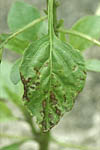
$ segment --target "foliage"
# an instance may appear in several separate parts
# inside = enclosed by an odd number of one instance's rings
[[[84,87],[85,82],[86,78],[86,71],[91,71],[100,72],[100,61],[95,59],[88,60],[84,60],[82,54],[82,50],[89,48],[94,44],[100,46],[100,42],[98,40],[100,37],[100,16],[87,16],[81,19],[76,23],[69,30],[63,29],[63,20],[58,21],[56,11],[59,4],[54,0],[48,0],[47,3],[48,8],[45,12],[47,16],[40,17],[40,13],[38,9],[26,3],[22,2],[15,2],[12,6],[10,11],[8,15],[8,25],[11,32],[14,32],[11,34],[0,34],[0,59],[2,59],[3,48],[6,48],[20,54],[20,58],[17,59],[13,66],[4,60],[2,60],[0,67],[1,67],[0,80],[1,85],[0,86],[0,121],[19,120],[16,116],[14,116],[8,105],[8,103],[4,100],[7,99],[16,105],[22,113],[26,121],[30,126],[33,136],[35,137],[34,140],[38,142],[40,146],[40,150],[47,150],[50,139],[52,139],[50,133],[49,134],[50,129],[56,125],[64,114],[72,109],[75,102],[76,96],[81,92]],[[11,145],[2,148],[2,150],[10,150],[14,149],[19,150],[20,145],[24,142],[28,140],[34,138],[30,137]],[[34,125],[32,118],[32,116],[36,116],[37,122],[42,130],[37,130]],[[69,43],[66,42],[66,32],[69,36]],[[24,102],[25,106],[23,105],[22,96],[23,95]],[[48,24],[46,21],[48,15]],[[48,132],[44,133],[41,132]]]

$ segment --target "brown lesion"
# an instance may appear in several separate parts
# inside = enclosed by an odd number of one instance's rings
[[[57,100],[54,93],[51,91],[50,92],[50,100],[53,105],[56,105],[58,101]]]
[[[86,78],[81,78],[79,79],[84,81],[85,79]]]
[[[61,110],[56,107],[58,106],[55,106],[56,114],[59,116],[61,116]]]
[[[34,70],[36,74],[36,75],[40,75],[39,69],[35,67]]]
[[[49,63],[50,62],[46,62],[45,65],[45,67],[48,67]]]
[[[46,107],[46,99],[42,101],[42,106],[44,110]]]
[[[21,73],[20,74],[20,75],[22,82],[24,86],[24,92],[23,99],[25,99],[29,102],[31,100],[29,100],[27,92],[28,92],[28,84],[32,79],[33,78],[28,78],[27,81]]]
[[[63,95],[64,101],[65,103],[66,101],[66,95],[65,94]]]
[[[87,72],[85,71],[82,72],[86,75],[87,75]]]

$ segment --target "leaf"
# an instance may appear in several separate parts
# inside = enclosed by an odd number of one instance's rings
[[[86,69],[90,71],[100,72],[100,60],[94,59],[90,59],[92,60],[86,60]]]
[[[14,64],[12,67],[10,75],[10,78],[13,84],[17,84],[21,79],[20,78],[19,67],[21,63],[21,59],[18,59]]]
[[[14,32],[28,24],[34,20],[40,17],[40,14],[38,10],[32,6],[28,4],[23,2],[17,2],[19,1],[15,2],[12,6],[10,11],[8,15],[8,25],[11,31]],[[31,41],[33,39],[37,39],[38,32],[40,28],[41,24],[40,22],[39,24],[35,25],[35,26],[28,29],[24,32],[17,36],[18,38],[22,40],[26,40]]]
[[[18,53],[23,54],[24,51],[27,46],[28,48],[29,42],[28,41],[24,41],[19,39],[15,37],[9,41],[5,46],[5,48],[6,48],[10,50],[14,51]],[[0,37],[1,44],[2,43],[11,35],[9,34],[1,34]]]
[[[41,124],[44,131],[48,131],[51,128],[56,124],[57,124],[62,115],[67,111],[71,110],[74,104],[75,100],[75,99],[78,94],[83,88],[85,82],[86,74],[85,70],[84,61],[79,51],[74,49],[68,44],[66,44],[62,42],[54,36],[53,42],[52,53],[52,58],[50,58],[50,42],[48,36],[46,36],[32,44],[30,46],[26,51],[24,55],[23,61],[20,68],[21,75],[21,79],[23,83],[24,87],[24,96],[25,104],[31,113],[33,115],[37,117],[39,124]]]
[[[20,150],[20,146],[22,145],[24,141],[21,141],[7,146],[5,146],[1,148],[0,149],[1,150]]]
[[[78,21],[74,26],[73,24],[72,30],[77,31],[81,33],[83,33],[87,35],[93,37],[91,38],[99,39],[100,35],[100,16],[87,16],[85,17],[84,17]],[[92,46],[94,44],[80,37],[74,36],[75,35],[70,35],[70,45],[71,43],[73,47],[80,50],[84,50]]]
[[[14,119],[14,117],[12,113],[5,103],[0,100],[0,122],[4,121],[8,121],[10,119]]]
[[[16,93],[20,98],[21,99],[23,92],[23,87],[22,83],[19,82],[17,85],[15,85],[11,82],[10,78],[10,74],[12,66],[13,65],[9,62],[5,60],[2,60],[0,68],[0,98],[5,99],[11,100],[11,97],[9,98],[6,90],[5,89],[6,86],[9,90],[10,91],[13,93]],[[18,97],[16,98],[17,100],[16,101],[18,102]],[[12,97],[17,97],[15,95]]]
[[[85,81],[86,76],[86,72],[85,65],[83,58],[78,50],[73,49],[70,45],[63,42],[56,37],[54,33],[53,26],[53,0],[49,0],[48,3],[48,36],[45,36],[39,40],[38,40],[30,45],[27,49],[24,54],[22,63],[20,69],[21,79],[24,86],[24,93],[23,97],[25,101],[25,104],[32,115],[37,117],[38,122],[43,131],[46,132],[48,131],[59,122],[60,119],[65,112],[71,110],[74,104],[76,96],[77,96],[79,92],[83,89]]]

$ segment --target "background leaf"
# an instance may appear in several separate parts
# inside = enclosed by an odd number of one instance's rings
[[[5,99],[9,99],[7,92],[6,90],[5,92],[5,86],[10,91],[17,94],[21,99],[23,92],[23,86],[20,82],[16,85],[13,84],[10,79],[10,74],[12,66],[13,65],[9,62],[5,60],[6,61],[2,60],[0,68],[0,98]]]
[[[75,24],[74,26],[73,24],[72,30],[74,30],[85,34],[92,37],[93,38],[98,39],[100,36],[100,16],[87,16],[81,19],[76,23]],[[74,36],[75,35],[70,35],[70,42],[74,48],[81,50],[84,50],[88,48],[94,44],[80,37]]]
[[[5,103],[4,102],[0,100],[0,122],[4,121],[8,121],[10,119],[14,119],[14,117],[12,113]]]
[[[26,3],[22,2],[15,2],[12,6],[8,15],[8,25],[11,31],[14,32],[28,24],[34,20],[40,17],[40,14],[38,10],[32,6]],[[26,40],[30,41],[36,39],[37,37],[38,32],[40,28],[41,23],[38,24],[24,32],[17,36],[18,38],[22,40]]]
[[[91,71],[100,72],[100,60],[94,59],[90,59],[92,60],[86,60],[86,66],[87,70]]]
[[[29,42],[28,41],[24,41],[19,39],[15,37],[9,41],[5,46],[5,48],[6,48],[10,50],[14,51],[18,53],[23,54],[23,53],[25,49],[29,44]],[[4,42],[10,35],[11,34],[1,34],[0,37],[0,43]]]
[[[17,84],[21,79],[20,78],[19,67],[21,63],[21,59],[18,59],[14,64],[12,67],[10,75],[10,78],[13,84]]]
[[[85,68],[85,64],[83,58],[78,50],[73,49],[70,45],[65,43],[58,39],[54,36],[53,39],[53,43],[52,54],[50,55],[51,51],[50,46],[50,42],[48,36],[47,35],[29,46],[25,52],[22,63],[20,69],[21,75],[21,79],[23,83],[24,87],[24,94],[23,96],[25,100],[25,104],[31,113],[32,115],[36,116],[40,125],[45,132],[49,130],[55,125],[56,125],[61,117],[66,111],[70,111],[74,105],[75,99],[79,92],[83,89],[85,81],[86,75]]]

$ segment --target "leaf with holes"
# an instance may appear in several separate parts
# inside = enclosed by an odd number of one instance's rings
[[[48,36],[46,36],[41,39],[30,45],[30,46],[26,51],[24,55],[22,63],[20,69],[21,79],[23,83],[24,87],[24,93],[23,97],[25,101],[25,104],[31,113],[33,115],[37,117],[38,122],[42,128],[44,132],[48,131],[49,130],[55,125],[56,125],[64,113],[71,110],[74,104],[76,96],[80,93],[84,86],[86,75],[85,65],[83,58],[78,50],[73,49],[71,45],[65,43],[60,40],[55,36],[53,38],[52,44],[52,48],[50,48],[51,42]]]

